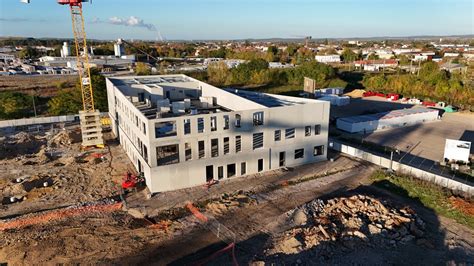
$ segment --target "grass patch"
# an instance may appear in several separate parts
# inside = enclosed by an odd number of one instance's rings
[[[388,175],[382,171],[378,171],[370,177],[374,181],[373,185],[392,192],[401,196],[416,200],[426,207],[433,210],[436,214],[453,219],[459,223],[466,225],[469,227],[474,229],[474,216],[467,214],[453,206],[450,202],[449,198],[453,196],[450,191],[436,185],[405,175]]]

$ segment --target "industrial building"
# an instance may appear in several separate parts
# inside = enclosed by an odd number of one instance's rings
[[[204,184],[208,182],[263,172],[284,167],[291,167],[308,163],[326,160],[330,103],[317,100],[259,93],[233,89],[221,89],[184,75],[158,75],[149,76],[109,77],[107,83],[108,102],[113,131],[138,171],[144,174],[147,186],[152,193],[179,189]]]
[[[411,109],[404,109],[372,114],[347,117],[337,119],[336,124],[338,129],[351,133],[366,133],[381,130],[413,125],[431,121],[436,121],[439,117],[439,111],[434,109],[420,108],[413,108]]]

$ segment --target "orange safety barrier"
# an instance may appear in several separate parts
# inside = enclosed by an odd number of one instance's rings
[[[70,208],[64,209],[48,212],[44,214],[36,215],[32,217],[22,218],[0,223],[0,231],[11,229],[20,228],[32,225],[47,223],[52,221],[80,215],[82,214],[94,212],[112,212],[118,210],[122,208],[122,203],[115,203],[113,204],[107,204],[93,205],[75,208]]]
[[[186,206],[196,218],[203,222],[207,222],[208,220],[209,219],[205,216],[195,207],[193,205],[191,202],[188,202],[186,205]]]

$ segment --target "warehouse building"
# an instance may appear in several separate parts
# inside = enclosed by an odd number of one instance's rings
[[[329,116],[329,103],[317,100],[258,93],[232,89],[220,89],[184,75],[160,75],[154,76],[111,77],[106,80],[107,84],[108,102],[113,131],[138,171],[143,173],[149,190],[153,193],[178,189],[204,184],[213,180],[220,180],[258,173],[283,167],[291,167],[319,161],[326,160]]]
[[[430,121],[436,121],[439,117],[439,111],[434,109],[420,108],[413,108],[411,109],[404,109],[372,114],[347,117],[337,119],[336,124],[337,128],[344,131],[352,133],[366,133],[379,130],[383,130],[418,124]]]

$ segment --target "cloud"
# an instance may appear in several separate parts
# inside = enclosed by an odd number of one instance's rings
[[[121,18],[114,16],[115,17],[110,17],[108,20],[104,21],[98,18],[94,18],[91,23],[106,23],[115,25],[119,25],[133,27],[139,27],[148,29],[150,31],[157,31],[156,27],[152,24],[146,23],[140,18],[133,16],[131,16],[127,18]]]

